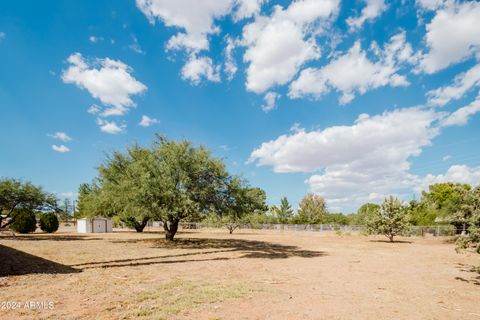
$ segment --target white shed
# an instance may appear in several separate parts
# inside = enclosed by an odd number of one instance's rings
[[[77,220],[77,232],[80,233],[103,233],[112,232],[112,221],[109,219],[102,217],[96,217],[92,218],[85,218]]]

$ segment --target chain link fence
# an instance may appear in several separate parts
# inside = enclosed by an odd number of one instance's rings
[[[334,231],[341,232],[354,232],[363,233],[364,226],[358,225],[346,225],[324,224],[241,224],[238,229],[266,230],[283,231],[310,232],[330,232]],[[437,226],[411,226],[408,232],[407,236],[432,236],[436,237],[441,236],[454,236],[456,232],[456,228],[451,225],[439,225]],[[196,223],[187,223],[181,223],[180,225],[183,230],[202,229],[215,229],[222,228],[222,226],[218,224]],[[150,226],[161,226],[161,224],[157,222],[152,222]]]

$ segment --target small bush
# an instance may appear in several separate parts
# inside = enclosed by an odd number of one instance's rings
[[[57,216],[53,213],[46,213],[41,216],[40,221],[40,226],[41,230],[46,232],[48,233],[52,233],[58,230],[59,224],[59,222]]]
[[[33,232],[36,230],[36,220],[35,215],[33,212],[27,211],[20,211],[13,217],[14,221],[11,225],[11,228],[15,231],[23,234]]]

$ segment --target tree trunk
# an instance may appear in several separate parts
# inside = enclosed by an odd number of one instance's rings
[[[174,237],[178,229],[179,219],[173,219],[171,220],[165,221],[163,225],[165,233],[165,236],[166,240],[173,241],[174,239]]]
[[[390,242],[394,242],[393,238],[394,240],[394,235],[391,234],[387,236],[389,238]]]
[[[136,232],[143,232],[143,231],[147,224],[150,218],[148,217],[144,217],[141,223],[137,223],[139,222],[135,221],[135,228]]]

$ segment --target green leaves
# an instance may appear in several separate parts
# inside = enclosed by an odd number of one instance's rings
[[[0,179],[0,214],[12,219],[8,223],[0,216],[0,229],[14,222],[16,218],[17,213],[21,211],[33,213],[35,211],[53,211],[57,210],[57,201],[55,196],[44,191],[41,187],[33,185],[29,182],[24,182],[14,179],[4,178],[6,179]]]
[[[212,213],[230,215],[237,218],[248,212],[254,212],[265,207],[265,194],[262,189],[250,188],[242,179],[229,177],[222,161],[214,158],[203,146],[196,147],[187,141],[173,141],[159,135],[150,148],[145,148],[135,145],[127,149],[125,153],[115,152],[108,156],[98,170],[100,175],[89,185],[82,185],[80,192],[80,208],[88,215],[117,215],[130,225],[137,226],[136,222],[141,223],[146,217],[174,224],[183,219],[197,220],[202,216]]]
[[[389,240],[393,242],[393,238],[398,235],[401,235],[407,232],[410,226],[408,214],[406,208],[404,207],[399,199],[390,196],[389,198],[386,198],[380,208],[370,215],[367,218],[365,227],[368,234],[382,234],[389,238]]]

